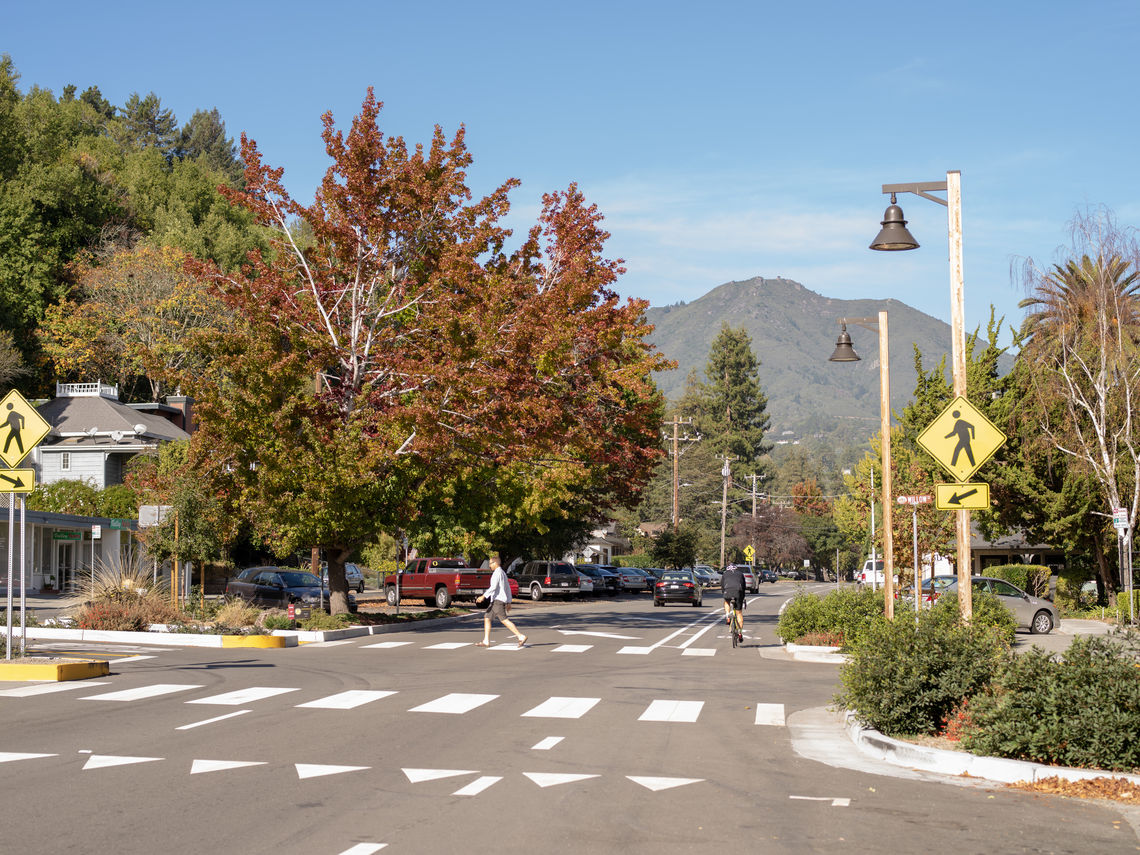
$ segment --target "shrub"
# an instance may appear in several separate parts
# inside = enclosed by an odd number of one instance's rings
[[[972,752],[1056,764],[1129,771],[1140,766],[1140,670],[1136,666],[1136,639],[1094,636],[1077,638],[1060,658],[1036,649],[1008,660],[988,691],[970,701],[970,721],[962,730],[962,745]]]
[[[850,660],[839,671],[844,690],[835,699],[837,703],[853,710],[861,723],[892,735],[935,733],[963,699],[982,690],[1010,653],[994,628],[976,622],[964,627],[956,618],[950,621],[936,610],[920,612],[917,628],[912,620],[874,620],[849,648]]]
[[[233,628],[241,628],[255,626],[262,611],[240,599],[228,599],[217,610],[214,615],[214,622],[222,627]]]
[[[782,611],[777,627],[777,635],[786,642],[793,642],[811,636],[841,637],[840,645],[848,646],[857,641],[871,623],[882,615],[884,604],[882,592],[865,588],[859,592],[846,588],[831,592],[822,598],[802,590],[798,592]]]
[[[1022,564],[1009,564],[988,567],[983,574],[990,577],[1002,579],[1009,582],[1033,596],[1040,597],[1046,597],[1049,592],[1049,583],[1051,575],[1050,568],[1046,566]]]
[[[1013,613],[994,595],[987,592],[973,591],[971,625],[988,628],[994,631],[998,639],[1007,647],[1012,645],[1016,636],[1017,620]],[[955,625],[959,623],[959,606],[956,592],[941,595],[930,611],[932,618],[947,625]]]
[[[1140,590],[1134,589],[1130,592],[1126,591],[1118,591],[1115,605],[1107,610],[1106,614],[1115,618],[1118,623],[1126,623],[1132,615],[1140,617]],[[1129,600],[1129,594],[1131,594],[1132,602],[1132,608],[1130,613]]]
[[[309,618],[297,623],[300,629],[311,631],[317,631],[341,629],[355,622],[355,617],[348,614],[331,615],[322,611],[317,611]]]
[[[78,627],[84,629],[111,631],[145,631],[151,622],[147,617],[141,602],[103,600],[84,604],[78,611],[75,616]]]
[[[264,629],[271,631],[276,630],[287,630],[292,628],[293,622],[286,615],[278,614],[267,614],[262,616],[261,625]]]

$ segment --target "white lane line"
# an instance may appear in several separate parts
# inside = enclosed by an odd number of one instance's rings
[[[406,768],[402,770],[411,783],[417,783],[445,778],[478,773],[474,770],[438,769],[414,768]]]
[[[188,704],[223,705],[238,706],[287,693],[299,691],[299,688],[270,687],[250,687],[186,702]]]
[[[35,759],[58,756],[57,754],[24,753],[10,752],[0,752],[0,763],[9,762],[27,759]]]
[[[451,714],[462,714],[470,711],[499,697],[499,695],[487,694],[476,694],[452,693],[408,710],[415,712],[427,712]]]
[[[427,646],[425,649],[432,650],[451,650],[458,649],[463,647],[470,646],[473,642],[445,642]]]
[[[551,736],[545,738],[539,742],[532,746],[532,750],[550,750],[562,741],[565,738],[561,736]]]
[[[452,795],[459,796],[473,796],[482,792],[503,778],[500,776],[482,776],[471,783],[452,793]]]
[[[717,626],[717,622],[714,621],[704,628],[702,629],[679,646],[683,650],[688,648],[704,634]]]
[[[96,682],[73,683],[50,683],[12,688],[10,689],[0,690],[0,697],[24,697],[89,688],[93,686],[108,685],[109,681],[94,681]]]
[[[639,640],[638,636],[630,636],[604,632],[594,631],[574,631],[558,629],[559,633],[567,636],[576,635],[606,638],[621,640]]]
[[[789,799],[794,800],[822,801],[831,803],[831,806],[840,807],[848,807],[850,804],[850,798],[844,798],[818,797],[813,797],[793,795],[789,795]]]
[[[160,761],[164,758],[129,756],[97,755],[91,755],[85,764],[82,768],[84,770],[110,767]]]
[[[313,708],[346,710],[355,708],[376,700],[396,694],[396,691],[370,690],[350,690],[319,699],[296,705],[297,708]]]
[[[654,700],[639,717],[639,721],[679,722],[690,723],[696,722],[702,710],[704,701]]]
[[[633,655],[647,655],[653,651],[654,647],[638,646],[625,646],[617,651],[618,654]]]
[[[630,780],[644,787],[653,791],[659,791],[703,781],[704,779],[666,777],[641,776],[625,776]]]
[[[317,648],[332,647],[351,644],[355,644],[355,639],[343,639],[341,640],[335,640],[316,642],[310,642],[299,645],[305,648]]]
[[[785,710],[783,704],[758,704],[756,706],[756,711],[755,724],[760,725],[781,726],[785,726]]]
[[[682,650],[682,655],[699,656],[714,656],[717,651],[715,648],[691,648]]]
[[[342,852],[338,855],[371,855],[387,847],[387,843],[359,843]]]
[[[150,698],[187,690],[202,688],[202,685],[190,684],[155,684],[137,688],[83,697],[82,700],[93,700],[126,702]]]
[[[331,775],[370,769],[372,767],[366,766],[353,766],[310,764],[306,764],[296,763],[295,766],[299,779],[304,779]]]
[[[110,661],[111,663],[116,665],[121,664],[157,658],[152,655],[135,655]]]
[[[583,716],[599,702],[601,698],[571,697],[551,697],[545,702],[522,714],[522,717],[533,717],[577,719]]]
[[[361,649],[390,649],[410,645],[414,642],[408,641],[384,641],[373,644],[363,645],[362,644]]]
[[[240,710],[235,712],[219,716],[205,720],[177,727],[176,730],[187,730],[214,723],[246,714],[252,710]]]
[[[523,772],[524,776],[530,779],[541,788],[545,788],[567,783],[571,783],[598,777],[600,776],[596,774],[545,773],[539,773]]]
[[[585,644],[562,644],[553,648],[550,652],[578,653],[582,653],[592,649],[593,645]]]
[[[266,765],[267,761],[242,761],[208,760],[196,759],[193,760],[190,774],[197,774],[241,768],[253,766]]]

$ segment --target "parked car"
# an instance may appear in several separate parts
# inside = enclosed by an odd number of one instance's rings
[[[596,596],[603,592],[597,589],[596,590],[593,577],[578,567],[574,567],[573,572],[578,576],[579,593],[590,593]]]
[[[721,574],[714,568],[708,565],[698,564],[693,567],[694,570],[699,571],[704,571],[711,580],[712,584],[719,585]]]
[[[693,568],[692,571],[699,580],[703,588],[708,588],[713,586],[714,584],[711,574],[707,571],[698,566]]]
[[[768,568],[761,568],[759,571],[759,582],[765,582],[776,583],[779,579],[778,575],[775,571]]]
[[[1059,613],[1053,603],[1030,595],[1005,580],[987,577],[975,576],[971,578],[973,592],[984,591],[994,594],[1014,615],[1019,625],[1036,634],[1047,634],[1060,625]],[[958,581],[955,577],[952,582],[943,587],[941,593],[957,593]]]
[[[620,577],[623,590],[640,591],[646,590],[649,586],[649,581],[647,575],[638,568],[628,567],[617,568]]]
[[[363,593],[365,585],[364,573],[359,566],[354,563],[346,563],[344,566],[347,586],[350,590],[354,590],[358,593]],[[328,588],[328,574],[327,565],[322,562],[322,582]]]
[[[663,572],[661,579],[654,584],[654,606],[662,606],[669,602],[687,602],[696,608],[702,605],[702,587],[693,570],[668,570]]]
[[[590,576],[593,580],[595,596],[604,593],[610,596],[614,596],[620,592],[622,588],[621,580],[614,568],[608,565],[590,564],[578,564],[575,569]]]
[[[548,595],[577,595],[580,591],[579,575],[571,564],[561,561],[536,560],[527,562],[507,574],[518,582],[520,593],[529,595],[531,599],[537,601]]]
[[[666,571],[662,568],[647,567],[649,568],[640,568],[646,575],[650,582],[653,584],[660,580],[662,575]]]
[[[226,583],[225,594],[266,608],[284,608],[291,604],[328,609],[329,592],[314,573],[273,566],[259,566],[244,570]],[[355,598],[349,593],[349,609],[355,611]]]
[[[748,592],[755,593],[759,591],[759,582],[757,576],[749,566],[745,566],[740,569],[742,569],[745,581],[746,589]]]
[[[860,585],[865,585],[870,584],[878,587],[884,585],[884,561],[881,559],[873,560],[867,557],[861,570],[856,576],[856,582]]]

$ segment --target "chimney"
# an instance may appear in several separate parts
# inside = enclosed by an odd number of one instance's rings
[[[192,410],[193,400],[189,396],[179,395],[171,395],[165,397],[165,404],[178,410],[181,415],[174,421],[177,425],[189,434],[193,433],[195,428]]]

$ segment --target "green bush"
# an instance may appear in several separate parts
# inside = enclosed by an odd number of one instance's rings
[[[1042,763],[1116,770],[1134,770],[1140,766],[1140,668],[1136,667],[1136,637],[1078,637],[1059,659],[1036,648],[1006,661],[991,687],[971,700],[961,737],[963,746],[974,753],[1028,760]]]
[[[1114,618],[1118,623],[1125,624],[1129,621],[1131,616],[1135,616],[1140,620],[1140,590],[1134,589],[1130,592],[1122,591],[1117,593],[1115,606],[1107,609],[1105,614]],[[1132,607],[1130,612],[1129,601],[1129,592],[1132,598]]]
[[[322,611],[315,611],[310,618],[298,622],[298,629],[310,631],[320,631],[340,629],[353,624],[355,620],[354,616],[346,614],[331,615]]]
[[[1017,620],[1013,613],[992,593],[973,591],[971,624],[993,630],[1000,641],[1007,647],[1012,645],[1016,636]],[[953,625],[959,623],[959,606],[956,592],[941,595],[930,612],[933,619],[946,625]]]
[[[841,667],[840,676],[844,690],[834,698],[836,703],[854,711],[859,722],[889,735],[924,734],[936,733],[962,699],[981,691],[1010,655],[1008,648],[994,628],[976,623],[964,626],[936,610],[920,612],[917,628],[913,620],[874,620],[849,648],[849,661]]]
[[[626,555],[614,556],[612,560],[615,566],[622,567],[628,567],[643,568],[655,566],[647,553],[636,553]]]
[[[1044,597],[1048,595],[1051,572],[1048,566],[1020,564],[995,565],[985,568],[983,575],[1007,581],[1033,596]]]
[[[858,592],[848,587],[828,593],[824,598],[801,590],[788,603],[782,611],[777,627],[777,634],[784,642],[794,642],[808,636],[841,638],[840,646],[848,646],[857,640],[871,623],[883,615],[884,603],[882,591],[873,591],[868,587]]]
[[[267,615],[263,618],[261,626],[268,631],[279,630],[287,630],[293,628],[293,621],[284,615]]]

